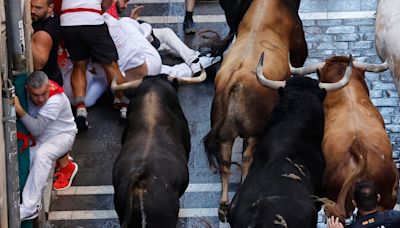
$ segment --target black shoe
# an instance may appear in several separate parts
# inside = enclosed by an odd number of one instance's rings
[[[193,23],[193,20],[187,19],[189,20],[184,20],[184,22],[183,26],[185,34],[189,34],[196,33],[194,21]]]

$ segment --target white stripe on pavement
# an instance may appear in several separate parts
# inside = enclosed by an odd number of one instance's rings
[[[300,13],[300,18],[303,20],[317,20],[340,19],[360,19],[375,18],[375,11],[355,11],[353,12],[322,12],[304,13]],[[141,16],[140,19],[152,24],[163,23],[183,23],[183,16]],[[200,23],[211,23],[226,22],[225,15],[196,15],[192,17],[194,17],[194,21]]]
[[[110,194],[114,194],[114,190],[112,185],[105,185],[101,186],[72,186],[69,188],[65,190],[59,191],[56,192],[57,195],[93,195]],[[219,183],[210,183],[206,184],[189,184],[189,185],[185,192],[217,192],[221,191],[221,184]]]
[[[60,220],[82,220],[105,219],[114,219],[118,218],[115,210],[80,210],[78,211],[56,211],[50,212],[48,216],[48,220],[53,220],[51,221]],[[185,218],[206,217],[216,217],[218,214],[218,208],[181,208],[179,212],[179,218]],[[400,210],[400,205],[396,203],[394,210]]]
[[[50,212],[48,216],[48,220],[53,220],[51,221],[60,220],[82,220],[105,219],[114,219],[118,218],[115,210],[78,210],[76,211],[54,211]],[[205,217],[214,217],[218,216],[218,208],[182,208],[179,212],[179,218],[184,218]]]
[[[52,221],[59,220],[87,220],[92,219],[90,220],[97,219],[114,219],[118,218],[116,213],[115,210],[80,210],[78,211],[53,211],[48,214],[48,220],[54,220]]]

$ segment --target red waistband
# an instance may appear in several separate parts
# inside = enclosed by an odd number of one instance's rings
[[[61,14],[76,12],[92,12],[102,14],[104,13],[100,10],[89,8],[69,8],[71,9],[66,9],[61,11]]]

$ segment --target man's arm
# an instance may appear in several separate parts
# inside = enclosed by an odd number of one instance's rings
[[[19,116],[22,122],[27,129],[32,135],[36,136],[42,134],[43,130],[47,127],[52,120],[39,114],[36,119],[27,113],[26,112],[21,105],[17,96],[15,96],[14,99],[15,107],[17,115]]]
[[[43,31],[39,31],[34,33],[33,32],[31,44],[32,42],[32,50],[34,69],[36,70],[40,70],[47,64],[50,53],[52,48],[53,42],[51,37],[47,32]]]

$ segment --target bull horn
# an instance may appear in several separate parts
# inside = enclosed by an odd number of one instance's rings
[[[290,62],[290,57],[289,60],[289,65],[290,71],[292,75],[303,75],[301,76],[307,75],[313,73],[314,73],[318,70],[316,69],[321,69],[325,64],[325,62],[316,63],[311,65],[306,66],[297,68],[293,67]]]
[[[124,83],[117,85],[116,78],[115,76],[111,83],[111,90],[113,91],[120,90],[124,90],[130,88],[136,88],[142,83],[142,79],[132,81]]]
[[[201,72],[199,76],[197,77],[178,77],[169,75],[168,78],[169,81],[172,81],[173,79],[177,79],[178,82],[184,84],[194,84],[203,82],[206,79],[207,75],[205,70],[203,66],[200,63],[201,71]]]
[[[349,59],[349,63],[347,67],[346,68],[343,78],[339,81],[334,83],[319,83],[319,87],[322,89],[325,89],[327,92],[337,90],[343,87],[349,82],[351,74],[352,74],[353,63],[353,59],[351,55],[350,55]]]
[[[256,73],[258,81],[264,86],[268,88],[276,90],[280,88],[281,87],[285,87],[286,83],[286,81],[274,81],[266,78],[263,73],[263,66],[264,56],[264,52],[262,52],[261,56],[256,68]]]
[[[388,65],[387,58],[384,63],[380,64],[371,64],[362,62],[354,61],[353,60],[353,65],[358,68],[362,69],[369,72],[373,72],[377,73],[382,72],[388,69],[389,67],[389,63]]]

